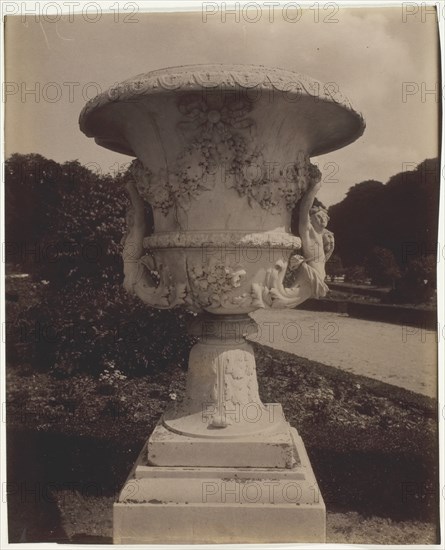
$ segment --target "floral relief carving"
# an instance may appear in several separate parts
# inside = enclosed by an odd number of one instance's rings
[[[175,171],[173,172],[162,169],[155,174],[138,160],[133,161],[131,168],[134,177],[140,194],[152,207],[159,210],[166,216],[173,207],[180,207],[185,210],[188,210],[191,200],[197,198],[203,190],[209,190],[214,186],[208,186],[205,179],[201,178],[200,169],[195,168],[197,166],[192,160],[186,158],[187,154],[193,155],[193,151],[183,153],[184,157],[179,159]],[[188,159],[188,165],[186,168],[186,164]]]
[[[245,163],[237,168],[234,186],[241,195],[245,195],[251,200],[255,200],[265,210],[280,211],[284,209],[292,210],[313,180],[318,182],[321,178],[321,174],[318,168],[310,162],[309,157],[302,152],[298,154],[295,162],[284,167],[276,166],[270,166],[263,160],[261,155],[257,151],[252,153]]]
[[[264,407],[260,400],[258,390],[258,384],[256,379],[255,364],[252,354],[243,350],[233,350],[229,352],[230,357],[225,368],[225,389],[224,398],[226,402],[229,402],[233,405],[243,405],[251,403],[257,403],[262,409]]]
[[[292,210],[310,184],[310,180],[321,176],[317,167],[311,164],[307,155],[301,152],[297,154],[296,160],[284,166],[278,166],[265,160],[260,147],[252,147],[242,132],[254,132],[255,125],[252,119],[247,116],[253,107],[247,99],[222,98],[206,99],[196,94],[183,97],[177,106],[184,118],[177,126],[187,136],[190,143],[180,154],[170,170],[162,169],[155,174],[138,160],[133,161],[131,168],[140,193],[154,208],[160,210],[165,216],[173,208],[189,209],[191,201],[197,199],[203,191],[209,191],[215,187],[217,170],[222,167],[226,186],[236,189],[240,196],[246,196],[251,204],[253,200],[264,209],[273,211]]]
[[[191,179],[195,182],[200,181],[207,182],[206,189],[212,189],[215,183],[215,176],[219,167],[223,167],[225,180],[232,176],[239,179],[245,165],[252,163],[258,157],[258,153],[249,151],[248,142],[245,135],[247,130],[249,135],[255,131],[255,125],[253,120],[246,116],[252,110],[252,103],[246,99],[236,99],[225,96],[221,97],[217,95],[206,99],[198,95],[189,95],[182,99],[178,107],[185,120],[178,122],[178,128],[191,139],[191,144],[180,156],[177,163],[182,179]]]
[[[240,307],[247,304],[251,301],[251,297],[249,293],[244,293],[238,296],[234,296],[234,291],[241,286],[242,281],[246,276],[246,271],[238,266],[229,266],[213,258],[209,261],[207,265],[201,265],[187,266],[187,269],[191,290],[197,302],[203,307],[210,309],[216,309],[236,306]]]
[[[227,349],[210,357],[208,353],[202,355],[208,360],[211,359],[210,363],[211,367],[209,371],[213,377],[213,384],[208,384],[205,394],[211,399],[205,404],[212,405],[209,409],[210,413],[206,419],[211,426],[221,428],[231,425],[240,413],[243,406],[255,404],[259,410],[266,410],[260,399],[254,359],[253,354],[243,349]]]
[[[201,192],[213,189],[215,184],[214,175],[219,164],[223,163],[229,167],[229,173],[233,175],[231,186],[237,190],[240,196],[248,196],[249,202],[256,201],[264,210],[292,210],[310,184],[310,180],[319,181],[321,175],[318,168],[310,162],[308,158],[300,156],[295,163],[289,165],[284,169],[272,171],[268,170],[258,150],[247,154],[247,147],[240,136],[233,136],[217,145],[207,138],[200,138],[194,141],[192,146],[184,151],[178,160],[173,173],[162,169],[155,175],[138,160],[133,161],[132,168],[140,195],[155,208],[167,215],[172,207],[178,206],[185,210],[189,209],[191,200],[198,198]]]
[[[225,95],[216,94],[214,98],[210,95],[205,100],[202,94],[191,94],[186,96],[179,102],[178,109],[184,115],[185,119],[178,124],[179,128],[184,131],[195,131],[204,137],[213,139],[217,142],[221,140],[228,140],[232,135],[232,130],[248,129],[252,130],[254,127],[254,121],[246,116],[252,109],[252,103],[246,98],[235,98]]]
[[[197,198],[203,191],[214,189],[215,181],[214,176],[218,166],[223,165],[234,173],[243,161],[246,149],[246,142],[242,136],[232,133],[232,128],[241,129],[253,129],[253,120],[244,117],[252,108],[247,101],[229,101],[225,99],[220,107],[213,107],[197,95],[184,97],[177,105],[185,120],[179,122],[178,126],[184,133],[192,134],[190,145],[185,147],[170,170],[162,169],[155,174],[138,160],[133,161],[131,169],[141,195],[156,209],[167,215],[172,207],[188,210],[192,200]]]

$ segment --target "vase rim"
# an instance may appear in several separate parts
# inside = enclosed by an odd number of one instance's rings
[[[354,109],[350,101],[339,89],[337,83],[331,82],[325,84],[304,74],[291,70],[257,65],[221,64],[196,64],[167,67],[139,74],[114,85],[88,101],[80,113],[79,124],[81,131],[89,137],[94,137],[98,144],[109,149],[132,156],[138,156],[121,140],[105,134],[102,127],[102,122],[98,122],[97,114],[102,121],[108,108],[116,109],[116,105],[120,104],[123,109],[129,103],[136,103],[148,97],[176,94],[204,92],[208,93],[238,90],[256,90],[272,92],[285,97],[290,111],[299,107],[304,110],[309,101],[318,103],[319,116],[316,123],[320,128],[320,144],[315,143],[308,152],[310,156],[315,156],[339,149],[357,140],[365,131],[365,122],[362,114]],[[330,106],[328,123],[324,122],[326,106]],[[338,122],[341,130],[334,130]]]

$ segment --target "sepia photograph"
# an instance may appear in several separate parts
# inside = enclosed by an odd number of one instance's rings
[[[89,545],[249,545],[321,548],[326,544],[442,548],[445,488],[443,460],[444,414],[444,259],[442,132],[442,47],[445,12],[440,2],[124,1],[5,2],[1,3],[3,36],[2,89],[3,105],[1,315],[1,548],[41,548],[53,543],[79,548]]]

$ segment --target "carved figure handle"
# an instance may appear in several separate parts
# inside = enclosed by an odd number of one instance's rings
[[[321,186],[321,174],[316,166],[311,165],[308,174],[307,190],[300,203],[299,230],[302,243],[303,255],[295,254],[288,261],[280,260],[275,263],[274,267],[267,270],[264,284],[252,284],[252,290],[254,301],[258,307],[286,308],[293,308],[310,298],[320,298],[325,296],[329,290],[325,280],[325,264],[333,252],[334,246],[334,238],[333,233],[327,230],[326,226],[329,219],[326,208],[320,203],[314,205],[315,197]],[[286,287],[284,283],[286,275],[295,282],[290,287]]]
[[[144,202],[137,189],[134,181],[130,181],[126,186],[130,199],[130,206],[127,211],[127,232],[123,239],[124,282],[123,286],[129,293],[137,296],[150,306],[160,309],[170,308],[176,305],[172,299],[172,290],[169,284],[167,271],[161,265],[157,265],[154,256],[150,253],[146,253],[144,249],[144,238],[147,234],[146,213]]]

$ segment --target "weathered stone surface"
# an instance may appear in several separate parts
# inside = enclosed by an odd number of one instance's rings
[[[144,448],[114,507],[114,543],[119,544],[156,543],[223,543],[286,542],[325,542],[325,508],[302,441],[295,430],[291,430],[295,455],[301,457],[301,461],[291,468],[204,468],[152,467],[145,464],[147,448]]]
[[[102,146],[138,157],[132,165],[133,182],[128,186],[132,202],[124,248],[125,287],[150,305],[159,308],[177,307],[223,315],[248,313],[260,307],[294,307],[311,296],[325,296],[324,264],[334,248],[332,234],[325,229],[326,217],[321,210],[310,210],[321,179],[319,169],[310,162],[310,156],[339,148],[357,139],[364,130],[364,120],[340,92],[300,74],[279,69],[249,66],[204,65],[170,68],[141,75],[120,84],[89,102],[80,116],[80,128]],[[305,242],[301,243],[290,231],[291,213],[298,204],[301,213],[300,236]],[[153,210],[155,233],[149,237],[145,223],[147,202]],[[295,273],[296,282],[290,289],[283,283],[288,272]],[[302,255],[295,254],[302,245]]]
[[[265,424],[268,430],[258,431],[252,421],[252,434],[231,434],[231,429],[212,429],[213,437],[196,435],[192,436],[182,435],[174,432],[160,424],[156,427],[149,440],[147,454],[149,464],[159,466],[236,467],[291,468],[299,461],[299,457],[294,454],[294,447],[290,434],[290,426],[285,420],[280,406],[276,403],[265,406],[267,418]],[[238,416],[238,412],[234,410],[233,419]],[[200,422],[192,417],[191,421]],[[255,415],[259,412],[255,408]]]

